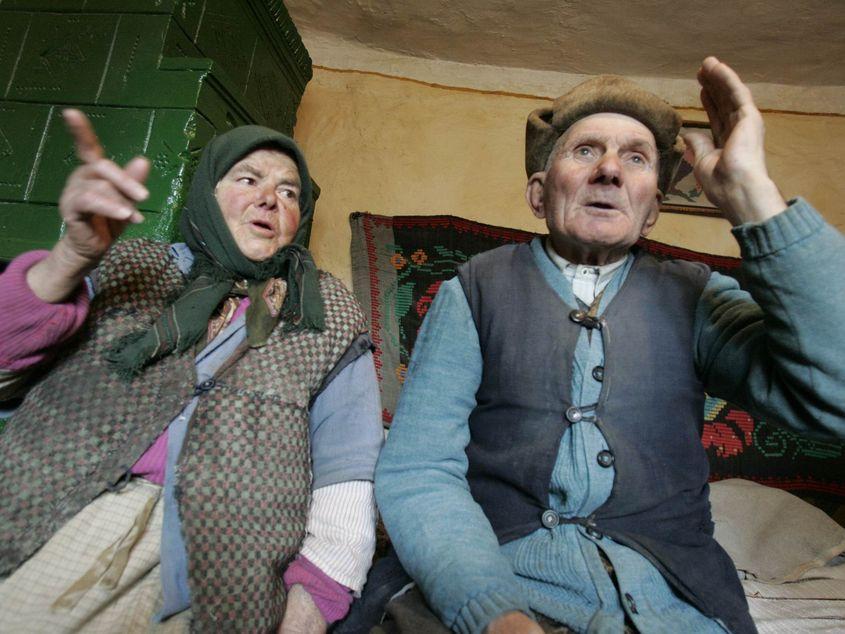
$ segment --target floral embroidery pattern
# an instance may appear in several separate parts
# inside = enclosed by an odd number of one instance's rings
[[[401,270],[405,265],[407,261],[401,253],[394,253],[390,258],[390,262],[397,270]]]

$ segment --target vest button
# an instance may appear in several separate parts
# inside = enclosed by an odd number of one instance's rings
[[[599,531],[591,527],[587,527],[586,532],[589,536],[597,540],[601,540],[603,538],[603,534]]]
[[[549,509],[543,512],[541,516],[541,522],[543,526],[549,529],[552,529],[558,526],[560,522],[559,514],[553,510]]]
[[[602,382],[604,378],[604,367],[601,365],[596,365],[592,370],[592,376],[597,382]]]
[[[601,450],[597,455],[597,461],[600,466],[606,468],[610,467],[614,462],[615,458],[613,454],[607,450]]]
[[[570,312],[569,317],[571,321],[578,324],[582,323],[587,316],[586,312],[577,309]]]
[[[576,406],[571,406],[565,410],[565,415],[566,419],[571,423],[577,423],[581,421],[583,417],[581,410]]]

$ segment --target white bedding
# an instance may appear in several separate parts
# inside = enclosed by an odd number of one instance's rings
[[[822,512],[789,493],[743,480],[725,480],[711,485],[711,499],[716,538],[732,558],[739,572],[752,615],[761,634],[778,634],[812,632],[845,632],[845,544],[845,530]]]
[[[780,584],[771,584],[750,580],[742,582],[753,618],[761,634],[817,632],[845,632],[845,561],[835,566],[829,566],[808,571],[801,580]]]

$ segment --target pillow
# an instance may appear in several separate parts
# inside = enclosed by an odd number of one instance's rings
[[[383,216],[358,212],[350,215],[352,234],[351,253],[353,289],[370,320],[372,337],[377,347],[374,356],[382,397],[382,420],[389,427],[419,327],[441,283],[455,275],[457,267],[475,254],[509,243],[529,241],[536,234],[515,229],[494,226],[446,215],[424,216]],[[707,396],[702,419],[702,442],[710,461],[711,479],[744,478],[793,492],[822,508],[845,526],[845,443],[810,440],[779,426],[756,418],[723,400]],[[638,246],[659,259],[678,259],[704,262],[712,269],[741,279],[740,259],[701,253],[642,238]]]
[[[783,583],[796,581],[809,570],[821,567],[845,550],[845,529],[816,508],[787,492],[740,479],[728,479],[713,484],[710,497],[713,519],[715,525],[714,536],[731,557],[738,571],[747,578],[770,583]]]

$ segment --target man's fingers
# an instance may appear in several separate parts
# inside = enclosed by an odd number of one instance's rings
[[[718,108],[706,88],[702,88],[700,96],[701,100],[709,119],[714,145],[722,147],[725,136],[725,123],[721,118]]]
[[[698,75],[699,81],[708,91],[725,115],[746,105],[753,104],[753,97],[751,91],[742,81],[738,75],[731,67],[711,56],[704,59]]]
[[[681,133],[683,138],[688,147],[692,150],[694,157],[693,165],[695,165],[701,157],[705,156],[715,149],[713,141],[706,133],[692,130]]]
[[[703,90],[709,96],[714,111],[725,127],[728,120],[735,107],[731,99],[727,88],[714,73],[714,69],[720,62],[713,57],[709,57],[704,60],[698,74],[698,78]]]
[[[751,91],[742,81],[737,73],[729,66],[722,62],[717,62],[712,68],[710,73],[714,80],[724,87],[724,91],[726,95],[730,100],[734,108],[738,109],[746,104],[753,103],[753,99]]]
[[[95,162],[104,156],[104,151],[89,120],[85,114],[79,110],[71,108],[63,109],[62,113],[66,127],[74,139],[77,156],[83,163],[90,164]]]

